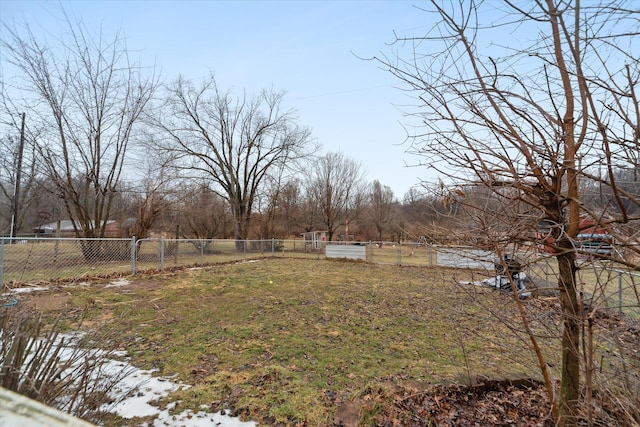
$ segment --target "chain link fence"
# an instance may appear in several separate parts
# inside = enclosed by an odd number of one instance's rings
[[[269,257],[325,259],[325,244],[319,245],[300,239],[287,240],[157,239],[114,238],[102,239],[54,238],[0,238],[0,283],[11,288],[24,284],[31,286],[59,281],[87,281],[93,278],[120,274],[125,275],[150,270],[162,271],[180,267],[244,261]],[[489,277],[495,274],[495,254],[490,251],[461,247],[450,247],[408,242],[327,242],[332,245],[336,244],[366,246],[366,262],[392,265],[464,268],[478,270],[481,276]],[[603,263],[589,263],[590,268],[581,268],[578,273],[579,287],[591,304],[616,314],[628,314],[640,320],[639,273],[613,269]],[[552,290],[558,283],[555,262],[549,258],[528,255],[533,261],[526,263],[525,272],[533,281]]]
[[[325,257],[325,242],[319,245],[303,239],[228,240],[224,239],[161,239],[109,238],[101,239],[24,237],[26,238],[1,238],[0,249],[0,283],[7,284],[49,282],[60,280],[79,280],[86,277],[96,277],[117,274],[131,274],[146,270],[163,270],[179,267],[241,261],[266,257],[290,257],[319,259]],[[480,268],[484,265],[491,265],[491,253],[479,253],[464,249],[439,247],[419,243],[375,242],[349,242],[331,241],[330,245],[356,245],[366,247],[366,261],[372,263],[403,265],[430,266],[436,265]],[[478,261],[482,257],[487,259]]]
[[[256,258],[279,256],[302,257],[320,257],[322,250],[312,249],[302,240],[252,240],[156,239],[115,238],[101,239],[61,238],[2,238],[0,244],[0,283],[7,285],[20,283],[33,284],[63,280],[81,280],[88,277],[96,277],[117,274],[130,274],[145,270],[163,270],[175,267],[193,266],[246,260]]]
[[[612,262],[578,258],[577,287],[584,304],[589,306],[601,312],[605,312],[611,315],[626,315],[640,321],[640,273],[613,267]],[[559,294],[559,276],[556,262],[551,256],[542,256],[527,265],[527,274],[533,278],[534,282],[543,286],[546,291],[542,294],[554,296]]]

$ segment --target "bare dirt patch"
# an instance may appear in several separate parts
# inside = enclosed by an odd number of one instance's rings
[[[67,293],[48,293],[43,295],[36,294],[26,297],[26,302],[34,307],[39,312],[45,313],[47,312],[64,310],[68,305],[71,296]]]

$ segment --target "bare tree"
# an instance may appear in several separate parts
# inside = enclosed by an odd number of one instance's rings
[[[229,211],[228,203],[224,199],[211,189],[204,182],[196,185],[185,185],[180,189],[183,195],[180,199],[178,206],[179,217],[178,222],[180,226],[182,237],[200,239],[226,238],[231,228],[232,218]]]
[[[423,221],[423,222],[429,218],[429,214],[431,198],[416,188],[410,188],[404,195],[402,205],[404,219],[410,223]]]
[[[377,232],[377,238],[379,241],[383,241],[383,232],[387,230],[392,223],[397,214],[395,201],[393,193],[390,187],[382,185],[378,180],[374,180],[370,187],[369,197],[368,216],[375,227]]]
[[[245,96],[235,100],[229,92],[222,91],[212,76],[198,87],[180,77],[169,89],[165,112],[156,123],[166,136],[159,148],[172,154],[175,161],[174,165],[184,177],[206,178],[214,184],[214,190],[229,203],[234,220],[236,239],[246,239],[252,214],[262,186],[268,176],[294,165],[298,160],[306,158],[316,150],[311,141],[309,130],[298,125],[293,111],[283,107],[283,92],[264,91],[257,97],[249,99]]]
[[[628,208],[629,202],[638,206],[639,196],[619,185],[614,168],[637,168],[640,145],[638,92],[640,79],[640,60],[638,56],[639,11],[633,2],[609,2],[602,4],[546,0],[524,4],[508,1],[500,4],[474,1],[443,4],[431,1],[436,24],[425,36],[399,37],[395,55],[375,59],[415,93],[421,102],[420,110],[413,115],[421,121],[420,133],[413,135],[413,150],[449,183],[455,183],[463,198],[465,187],[485,186],[504,207],[501,221],[508,225],[494,243],[496,251],[503,251],[506,244],[530,240],[541,223],[549,224],[547,246],[557,261],[563,327],[560,391],[556,390],[538,342],[533,335],[529,335],[548,389],[554,416],[559,426],[577,425],[581,387],[581,333],[585,319],[576,278],[577,239],[582,215],[588,213],[630,250],[639,253],[636,237],[617,232],[616,224],[627,224],[640,218]],[[579,179],[586,176],[610,188],[611,202],[601,212],[586,212],[581,200]],[[638,270],[637,258],[628,257],[616,260],[627,267]],[[590,172],[591,167],[600,164],[606,172],[599,176]],[[486,213],[494,207],[475,203],[476,208]],[[510,203],[529,206],[512,210],[506,209]],[[479,223],[487,225],[486,215],[478,215]]]
[[[279,218],[282,224],[283,232],[283,237],[289,238],[297,236],[304,231],[303,227],[302,210],[302,191],[301,184],[295,179],[291,179],[282,185],[278,194],[278,204]]]
[[[344,223],[345,227],[345,235],[348,234],[348,223],[357,218],[363,205],[366,193],[364,187],[364,175],[361,164],[338,152],[333,152],[319,158],[306,183],[306,197],[311,208],[318,215],[317,222],[326,228],[328,241],[332,241],[337,229]]]
[[[44,166],[48,178],[54,185],[58,196],[63,199],[67,215],[73,222],[77,236],[92,237],[104,236],[113,198],[118,193],[120,180],[139,118],[152,96],[157,84],[154,75],[131,60],[123,37],[117,33],[112,40],[90,34],[81,24],[76,25],[67,20],[67,31],[56,47],[51,38],[44,40],[38,38],[27,25],[23,31],[6,28],[10,37],[2,42],[2,48],[8,59],[22,74],[17,77],[20,83],[13,88],[23,98],[19,104],[34,122],[30,127],[31,135],[37,134],[36,144],[38,155]]]
[[[124,221],[126,224],[125,230],[127,237],[131,237],[135,236],[137,240],[148,238],[152,229],[156,226],[162,216],[170,207],[175,200],[174,192],[169,185],[170,180],[166,177],[164,168],[157,170],[149,168],[147,174],[140,183],[132,184],[128,191],[123,192],[125,196],[128,194],[127,200],[129,207],[128,211],[130,215]]]
[[[301,213],[299,204],[300,190],[299,183],[293,179],[285,181],[270,178],[264,186],[263,196],[260,199],[258,210],[259,216],[259,224],[255,227],[258,231],[255,233],[260,239],[273,238],[288,238],[302,232],[299,225]]]
[[[458,202],[450,197],[450,190],[446,190],[446,197],[442,197],[445,190],[444,186],[437,185],[433,186],[424,185],[422,189],[412,188],[404,194],[402,206],[402,220],[401,231],[403,235],[411,240],[419,240],[424,239],[431,243],[448,243],[452,241],[451,229],[456,229],[458,223],[456,215],[459,206]]]

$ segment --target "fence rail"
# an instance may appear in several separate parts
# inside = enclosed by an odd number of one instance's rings
[[[192,239],[122,239],[32,238],[0,238],[0,285],[14,287],[18,284],[36,285],[40,283],[60,281],[87,281],[91,278],[117,274],[132,274],[147,270],[165,270],[179,267],[204,265],[273,257],[325,259],[325,245],[318,246],[302,239],[285,240],[277,239],[252,240]],[[329,242],[335,244],[367,246],[366,262],[384,264],[418,266],[438,266],[484,270],[489,277],[494,274],[494,253],[470,248],[436,246],[410,242]],[[594,263],[594,270],[581,269],[579,281],[586,294],[590,295],[592,303],[619,314],[626,313],[640,320],[640,275],[628,271],[616,270]],[[527,263],[526,272],[535,281],[557,284],[557,276],[552,262],[546,257],[539,261]]]
[[[145,270],[163,270],[176,267],[238,261],[266,257],[293,257],[318,259],[325,256],[325,245],[317,247],[302,239],[285,240],[279,239],[250,240],[196,239],[139,239],[131,238],[119,239],[47,238],[30,237],[26,238],[0,238],[0,284],[19,283],[37,283],[41,281],[72,280],[111,274],[130,274]],[[331,242],[332,244],[359,245],[369,245],[367,262],[434,266],[436,261],[435,248],[419,244],[376,242],[363,243],[345,242]]]

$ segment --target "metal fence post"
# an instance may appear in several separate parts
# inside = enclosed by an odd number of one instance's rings
[[[274,256],[275,252],[275,240],[273,237],[271,240],[272,251],[270,252],[272,252],[272,256]]]
[[[621,317],[622,313],[622,272],[618,270],[618,302],[619,300],[618,309],[618,313]]]
[[[132,235],[131,242],[131,266],[132,274],[136,274],[136,268],[137,256],[136,245],[137,247],[136,241],[136,237]]]
[[[545,281],[549,282],[549,260],[547,257],[545,260]]]
[[[164,267],[164,259],[165,251],[164,238],[161,238],[159,241],[160,264],[159,267],[160,271],[163,271]]]
[[[201,238],[199,243],[200,249],[200,264],[204,264],[204,240],[202,239]]]
[[[59,237],[57,237],[55,238],[54,249],[54,264],[57,264],[58,260],[59,248],[59,241],[60,241]]]
[[[4,272],[4,238],[1,239],[0,248],[0,288],[3,287],[4,283],[4,278],[3,280]]]

